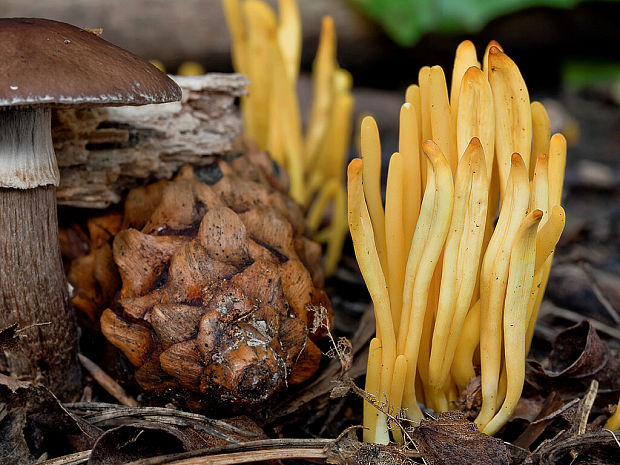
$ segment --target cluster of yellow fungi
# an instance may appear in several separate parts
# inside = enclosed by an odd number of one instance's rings
[[[566,141],[560,133],[550,137],[550,121],[543,104],[531,101],[520,71],[496,41],[489,44],[480,65],[473,43],[465,40],[457,49],[449,94],[442,67],[422,67],[417,85],[409,86],[400,114],[399,151],[390,157],[384,207],[380,186],[381,154],[378,126],[370,116],[361,121],[361,159],[354,159],[348,167],[348,218],[356,256],[374,305],[377,327],[376,337],[371,341],[365,390],[390,409],[376,408],[367,402],[364,408],[365,441],[388,443],[391,429],[396,442],[403,438],[388,419],[389,412],[401,412],[414,424],[423,418],[418,401],[438,412],[448,410],[475,375],[475,366],[480,365],[482,404],[476,423],[480,430],[492,435],[499,431],[512,415],[523,389],[525,361],[548,276],[554,248],[565,225],[564,211],[560,205],[566,156]]]
[[[233,65],[235,70],[249,77],[248,94],[240,100],[245,135],[257,143],[260,149],[268,151],[274,160],[286,168],[290,177],[290,195],[307,209],[307,222],[318,242],[327,244],[324,268],[327,276],[334,271],[340,258],[344,239],[348,232],[346,216],[345,167],[350,135],[353,104],[351,74],[338,67],[336,59],[336,38],[332,17],[323,18],[318,50],[313,65],[313,100],[306,130],[303,131],[296,88],[299,71],[302,39],[300,14],[296,0],[278,0],[279,18],[264,0],[222,0],[231,36]],[[325,213],[331,207],[332,212],[330,224],[319,231]]]

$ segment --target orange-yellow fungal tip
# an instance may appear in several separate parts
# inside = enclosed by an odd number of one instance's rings
[[[468,40],[461,42],[457,48],[453,67],[450,94],[450,103],[453,116],[455,120],[458,106],[459,94],[462,79],[465,72],[469,67],[474,67],[479,66],[477,59],[475,47],[471,41]]]
[[[349,164],[347,168],[347,172],[349,178],[361,172],[363,165],[363,161],[359,158],[354,158]]]
[[[362,130],[367,129],[377,129],[377,125],[375,119],[370,115],[366,115],[362,120],[361,124],[362,126]]]
[[[457,54],[462,53],[466,50],[471,50],[475,51],[475,46],[472,41],[468,40],[463,40],[457,47],[456,52]]]
[[[480,150],[482,149],[482,145],[479,138],[478,137],[474,137],[470,140],[467,151],[468,150]]]
[[[322,17],[322,19],[321,26],[327,31],[331,33],[333,33],[334,28],[334,24],[333,19],[330,15],[326,15]]]
[[[535,209],[537,210],[532,211],[530,215],[533,222],[539,221],[542,217],[543,215],[543,211],[539,209]]]
[[[494,58],[504,56],[503,51],[499,48],[496,46],[494,45],[490,47],[489,52],[489,56]]]
[[[484,75],[479,68],[475,66],[470,66],[465,72],[463,76],[463,80],[466,84],[471,85],[476,82],[484,81],[485,79]]]
[[[483,59],[483,68],[484,72],[488,75],[489,67],[488,59],[491,47],[492,48],[496,48],[501,51],[503,51],[503,49],[497,41],[493,40],[491,41],[490,41],[485,50],[485,53]]]
[[[437,157],[441,152],[441,151],[438,145],[432,140],[426,140],[422,143],[422,147],[425,153],[430,157],[432,156]]]
[[[513,153],[511,157],[511,166],[516,166],[523,165],[524,167],[524,163],[523,159],[519,153]]]

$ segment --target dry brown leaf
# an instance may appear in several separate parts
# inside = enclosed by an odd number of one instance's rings
[[[413,433],[413,439],[419,451],[427,461],[433,464],[452,465],[472,464],[481,465],[507,465],[511,463],[510,455],[503,441],[488,436],[478,431],[474,423],[466,420],[464,414],[458,411],[449,411],[439,415],[436,420],[423,420],[420,425]]]

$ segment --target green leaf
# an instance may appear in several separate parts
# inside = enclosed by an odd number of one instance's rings
[[[371,18],[378,22],[395,41],[402,45],[412,45],[424,34],[431,31],[454,32],[476,32],[492,19],[513,12],[530,7],[541,6],[563,8],[571,8],[581,0],[350,0]]]
[[[586,87],[620,82],[620,62],[602,61],[584,61],[572,60],[564,63],[562,71],[563,81],[566,86],[572,89],[579,89]]]

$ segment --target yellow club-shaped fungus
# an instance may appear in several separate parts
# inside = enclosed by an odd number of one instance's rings
[[[554,249],[565,225],[564,211],[560,205],[567,146],[562,135],[550,135],[549,118],[543,104],[531,101],[520,71],[496,41],[490,43],[480,61],[472,43],[467,41],[458,46],[449,90],[443,70],[437,66],[421,68],[417,83],[409,86],[400,115],[399,151],[391,156],[385,189],[381,189],[381,146],[378,125],[370,116],[363,119],[361,131],[361,159],[352,160],[348,172],[348,218],[356,255],[374,305],[378,332],[371,343],[365,390],[381,402],[389,402],[391,412],[400,411],[415,425],[423,417],[420,402],[439,412],[454,408],[454,402],[476,374],[480,374],[482,404],[476,423],[481,431],[494,435],[510,418],[521,395],[525,373],[525,361],[548,276]],[[364,406],[364,440],[377,442],[402,441],[402,437],[384,413],[369,404]]]
[[[605,428],[611,430],[619,430],[620,428],[620,400],[619,400],[614,413],[608,419],[605,424]]]
[[[241,109],[245,136],[257,143],[260,149],[267,150],[275,161],[286,168],[290,178],[290,195],[306,208],[308,223],[317,241],[327,244],[324,265],[326,275],[333,273],[340,258],[343,244],[347,233],[345,178],[345,167],[349,144],[353,106],[351,74],[338,67],[336,56],[336,35],[332,17],[323,17],[319,44],[312,72],[313,96],[307,127],[303,129],[297,93],[297,84],[300,66],[302,38],[301,21],[297,0],[278,0],[278,15],[265,0],[222,0],[231,38],[233,65],[236,71],[249,77],[248,95],[241,98]]]

